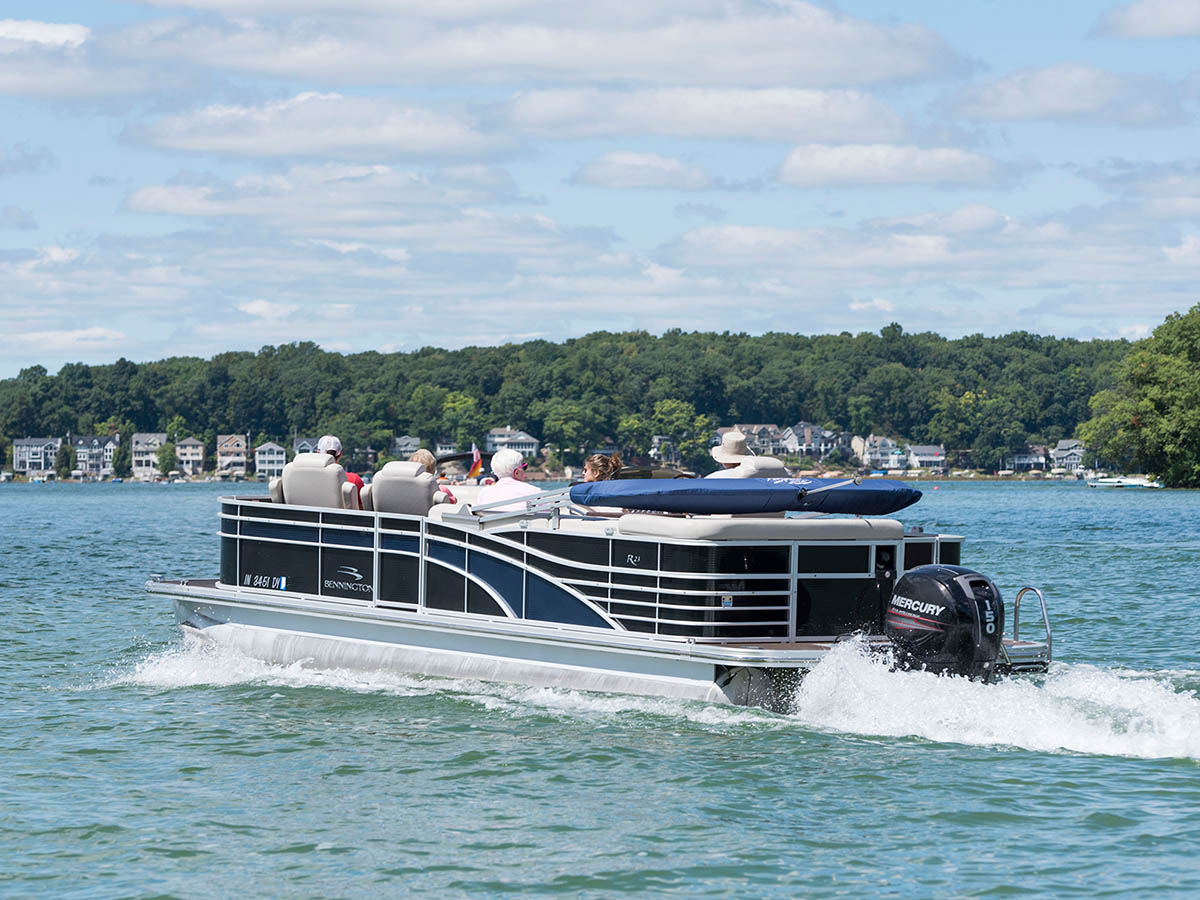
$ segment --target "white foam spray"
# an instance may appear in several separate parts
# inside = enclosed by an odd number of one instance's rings
[[[803,681],[797,691],[795,719],[807,726],[832,731],[979,745],[1008,746],[1037,751],[1067,752],[1147,758],[1200,758],[1200,701],[1194,691],[1177,689],[1165,674],[1104,669],[1093,666],[1056,664],[1044,678],[1012,678],[989,684],[917,671],[892,671],[888,659],[870,654],[861,643],[839,644]]]
[[[1058,664],[1043,678],[1012,678],[991,685],[923,672],[892,671],[887,659],[869,652],[861,642],[841,643],[802,680],[795,696],[795,712],[784,717],[759,710],[676,700],[425,677],[394,672],[307,668],[302,661],[287,665],[270,664],[202,638],[185,637],[181,644],[149,655],[131,668],[104,679],[98,687],[126,685],[166,690],[201,686],[220,687],[248,684],[292,688],[315,687],[399,696],[450,695],[516,718],[545,715],[618,721],[639,715],[674,718],[717,731],[805,727],[826,732],[926,740],[971,745],[1144,758],[1200,759],[1200,702],[1195,691],[1178,688],[1171,680],[1194,681],[1195,672],[1151,672]]]

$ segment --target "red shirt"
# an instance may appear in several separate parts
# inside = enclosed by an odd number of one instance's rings
[[[355,497],[358,509],[362,509],[360,493],[364,485],[363,480],[357,474],[346,471],[346,477],[348,481],[355,485],[356,489],[355,493]]]

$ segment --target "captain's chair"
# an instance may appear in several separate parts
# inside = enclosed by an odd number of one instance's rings
[[[350,509],[358,509],[355,499],[355,485],[347,480],[345,471],[333,456],[327,453],[314,452],[297,455],[295,459],[284,467],[281,478],[272,479],[269,485],[272,502],[296,505]]]
[[[421,462],[403,461],[393,461],[388,463],[374,475],[371,483],[363,488],[360,494],[363,509],[417,516],[427,515],[431,507],[446,497],[439,489],[435,476],[429,473]]]
[[[720,470],[707,477],[712,478],[788,478],[790,474],[782,462],[777,458],[766,456],[744,458],[735,468]]]

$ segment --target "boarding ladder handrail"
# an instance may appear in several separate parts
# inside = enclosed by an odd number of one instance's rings
[[[1038,588],[1031,586],[1026,586],[1018,591],[1014,600],[1013,609],[1013,617],[1012,640],[1015,642],[1019,640],[1019,623],[1021,598],[1027,593],[1033,592],[1039,599],[1045,634],[1046,656],[1048,660],[1052,658],[1052,636],[1047,607],[1043,592]]]

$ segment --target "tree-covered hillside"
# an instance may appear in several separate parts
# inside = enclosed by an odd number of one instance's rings
[[[1090,402],[1095,416],[1080,426],[1080,436],[1101,458],[1121,470],[1139,470],[1155,474],[1168,486],[1200,486],[1200,304],[1184,314],[1171,314],[1149,338],[1136,344],[1118,367],[1115,387],[1099,391]]]
[[[894,323],[876,333],[826,335],[698,333],[595,333],[561,343],[543,341],[448,351],[429,347],[412,353],[332,354],[310,343],[263,347],[258,353],[224,353],[211,359],[173,358],[138,364],[122,359],[111,365],[66,364],[55,376],[36,366],[0,383],[0,433],[8,437],[131,430],[194,434],[210,443],[217,433],[248,432],[252,438],[285,441],[293,434],[338,433],[349,446],[385,447],[393,432],[480,442],[487,428],[501,424],[526,429],[554,447],[597,446],[608,436],[631,451],[644,451],[650,435],[668,429],[695,430],[726,422],[776,422],[782,427],[804,420],[861,434],[881,433],[969,452],[972,465],[992,468],[1026,442],[1053,442],[1072,433],[1087,416],[1090,397],[1115,385],[1115,369],[1131,348],[1125,341],[1059,339],[1017,332],[993,339],[975,335],[952,341],[931,333],[907,334]]]

